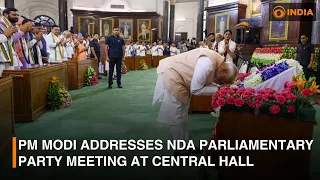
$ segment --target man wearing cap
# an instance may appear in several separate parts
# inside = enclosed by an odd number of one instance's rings
[[[232,63],[224,62],[224,57],[214,51],[208,49],[198,48],[175,56],[169,57],[161,61],[157,69],[158,77],[153,99],[153,104],[159,101],[161,105],[157,121],[170,125],[170,130],[174,140],[183,140],[187,142],[189,141],[187,119],[191,96],[194,95],[200,96],[205,95],[209,96],[218,90],[221,85],[233,84],[238,75],[238,68]],[[189,151],[185,150],[183,151],[175,151],[175,155],[188,155]]]

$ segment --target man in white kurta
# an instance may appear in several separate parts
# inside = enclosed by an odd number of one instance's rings
[[[152,47],[151,50],[152,56],[158,56],[158,47],[156,42],[154,42]]]
[[[208,49],[202,49],[198,49],[192,50],[182,54],[167,58],[161,61],[157,70],[158,75],[158,79],[157,81],[153,99],[153,106],[157,101],[161,102],[161,105],[157,121],[169,125],[172,136],[174,140],[180,140],[189,141],[188,127],[187,119],[191,96],[196,95],[200,96],[211,95],[221,87],[212,81],[222,82],[229,84],[233,83],[236,79],[238,75],[237,67],[231,63],[224,62],[224,58],[216,52]],[[189,151],[181,151],[179,152],[175,152],[176,155],[187,155]]]
[[[146,56],[146,53],[147,49],[144,42],[143,41],[141,46],[140,44],[140,54],[138,55],[142,56]]]
[[[14,27],[13,27],[5,29],[3,32],[0,32],[4,34],[0,34],[0,44],[6,43],[13,33],[14,33],[15,29]],[[0,48],[0,78],[4,69],[5,70],[9,65],[9,63],[5,63],[5,62],[9,62],[5,57],[4,53],[3,53]]]
[[[158,52],[158,56],[163,56],[164,46],[163,46],[161,41],[159,41],[157,47]]]
[[[51,33],[48,34],[45,39],[47,43],[47,48],[50,54],[49,61],[50,62],[57,62],[61,61],[66,60],[67,55],[66,54],[64,44],[64,38],[63,40],[60,36],[60,28],[57,26],[53,26],[52,29]]]

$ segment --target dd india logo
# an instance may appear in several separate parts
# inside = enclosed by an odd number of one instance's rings
[[[271,8],[271,20],[275,21],[276,20],[296,21],[299,20],[311,21],[314,20],[315,14],[314,8],[316,7],[314,3],[294,3],[278,4],[274,3],[275,4],[270,4]]]

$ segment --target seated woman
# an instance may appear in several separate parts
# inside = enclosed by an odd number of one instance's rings
[[[236,44],[235,42],[231,40],[232,35],[232,31],[230,30],[226,30],[224,33],[224,41],[223,39],[220,43],[219,41],[218,48],[219,54],[225,57],[225,61],[228,62],[234,63],[234,61],[236,58],[237,57],[234,52],[235,52],[236,48]]]

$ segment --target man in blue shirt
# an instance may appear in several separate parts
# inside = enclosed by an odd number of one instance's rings
[[[121,73],[122,61],[126,60],[125,59],[124,57],[125,51],[125,44],[123,38],[119,37],[119,28],[117,27],[113,27],[113,35],[108,37],[106,40],[106,54],[107,58],[106,59],[109,63],[109,71],[108,80],[109,84],[108,88],[111,89],[112,87],[113,81],[112,77],[114,72],[114,68],[116,65],[117,78],[117,82],[118,88],[122,88],[121,81]]]

